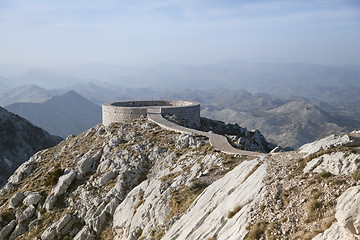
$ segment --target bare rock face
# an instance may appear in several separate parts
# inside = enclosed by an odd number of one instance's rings
[[[221,179],[209,186],[194,202],[184,216],[177,221],[165,235],[162,239],[207,239],[216,236],[226,239],[241,239],[245,237],[247,233],[246,226],[248,222],[248,215],[254,204],[262,198],[266,190],[262,180],[266,173],[266,164],[260,165],[259,160],[245,161]],[[226,215],[233,210],[237,207],[240,209],[230,218]],[[251,171],[256,168],[255,172],[251,173]]]
[[[332,147],[340,146],[345,145],[350,143],[354,140],[353,139],[350,135],[346,134],[341,136],[333,134],[327,137],[311,143],[306,144],[299,148],[300,153],[312,154],[317,152],[321,150],[325,150]]]
[[[338,202],[336,208],[336,217],[341,226],[345,228],[348,232],[354,235],[360,236],[360,186],[356,186],[350,188],[346,191],[339,197]]]
[[[320,173],[325,171],[335,175],[344,175],[351,174],[355,171],[360,168],[360,158],[359,154],[350,154],[342,152],[332,152],[334,153],[324,155],[314,159],[310,161],[304,169],[304,173],[311,172],[315,172]]]
[[[336,217],[337,221],[332,224],[330,228],[325,231],[325,232],[314,237],[314,240],[324,240],[328,239],[337,240],[347,239],[350,240],[356,240],[360,239],[360,186],[356,186],[350,188],[346,191],[339,197],[338,202],[336,208]]]

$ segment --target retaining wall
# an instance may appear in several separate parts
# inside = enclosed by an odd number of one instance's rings
[[[147,116],[148,108],[159,108],[162,115],[165,116],[166,114],[173,115],[188,122],[191,125],[198,125],[200,122],[200,104],[195,102],[183,101],[166,101],[161,100],[157,101],[136,101],[116,102],[104,104],[102,106],[103,125],[108,125],[114,122],[120,122],[124,121],[138,118],[141,116]]]

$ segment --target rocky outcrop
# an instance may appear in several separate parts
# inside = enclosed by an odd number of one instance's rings
[[[330,228],[323,233],[316,236],[313,240],[338,239],[343,239],[356,240],[360,239],[360,186],[356,186],[350,188],[346,191],[339,197],[338,202],[336,206],[336,219],[337,221],[332,224]]]
[[[317,152],[321,150],[325,150],[333,147],[342,146],[350,143],[354,140],[353,139],[350,135],[347,134],[343,135],[336,135],[334,134],[327,137],[326,137],[314,142],[306,144],[299,148],[300,152],[308,154],[312,154]]]
[[[127,123],[113,124],[107,127],[97,126],[80,135],[69,138],[53,148],[37,153],[20,167],[1,190],[0,207],[0,237],[12,239],[20,238],[32,240],[36,237],[43,239],[244,239],[295,239],[300,237],[322,239],[357,239],[359,232],[359,161],[358,143],[360,133],[350,133],[351,142],[338,148],[332,139],[322,140],[321,146],[329,146],[326,152],[319,150],[325,147],[317,147],[316,156],[307,152],[275,152],[258,157],[253,155],[227,154],[214,150],[206,137],[177,133],[165,130],[142,118]]]
[[[311,171],[319,173],[324,172],[329,172],[335,175],[346,175],[351,174],[355,171],[360,168],[360,158],[359,154],[348,153],[340,152],[334,152],[329,154],[325,154],[308,162],[306,168],[305,166],[304,172],[307,173]]]

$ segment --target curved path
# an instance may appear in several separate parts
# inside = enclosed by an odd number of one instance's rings
[[[147,116],[149,120],[157,124],[161,127],[167,130],[194,135],[199,135],[208,137],[210,142],[211,146],[220,151],[229,154],[238,154],[252,156],[259,156],[266,155],[263,153],[255,152],[242,150],[235,148],[230,144],[225,136],[209,132],[206,132],[181,126],[169,121],[162,117],[161,112],[161,107],[148,107],[147,112]]]

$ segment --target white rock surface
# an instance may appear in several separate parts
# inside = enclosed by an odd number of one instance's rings
[[[266,191],[265,187],[262,180],[266,174],[267,165],[263,164],[243,182],[248,174],[259,162],[259,160],[244,161],[237,167],[222,178],[209,186],[192,204],[186,214],[177,221],[175,223],[162,239],[205,239],[213,237],[217,234],[217,239],[240,239],[244,238],[248,231],[245,229],[247,225],[248,217],[251,208],[257,201],[261,200]],[[228,212],[233,210],[238,204],[244,207],[229,220],[227,217]]]
[[[40,193],[37,192],[33,192],[31,193],[23,200],[23,204],[27,206],[34,205],[35,205],[40,201],[42,197]]]
[[[95,239],[94,235],[91,233],[90,229],[86,226],[84,226],[76,235],[73,240],[91,240]]]
[[[332,226],[321,234],[319,234],[312,239],[317,240],[329,240],[327,239],[336,240],[360,240],[360,186],[354,186],[345,191],[339,198],[336,208],[336,212],[335,216],[337,221],[332,224]]]
[[[82,175],[86,175],[88,173],[95,167],[95,163],[99,160],[102,154],[102,150],[100,150],[96,153],[94,155],[91,149],[90,151],[83,156],[78,162],[77,165],[79,171]]]
[[[360,155],[356,154],[349,154],[342,152],[334,152],[330,154],[326,154],[314,159],[307,163],[306,167],[304,169],[304,174],[311,171],[319,173],[326,171],[331,173],[335,175],[346,175],[352,173],[360,167]]]
[[[326,230],[322,233],[315,236],[312,240],[359,240],[360,238],[358,238],[358,237],[348,233],[338,222],[334,222],[329,229]]]
[[[333,134],[327,137],[321,139],[317,141],[306,144],[299,148],[300,153],[312,154],[317,152],[321,150],[321,149],[325,150],[331,147],[342,146],[340,145],[345,145],[353,141],[351,137],[350,136],[346,134],[341,136]]]
[[[68,233],[71,229],[71,228],[74,223],[74,222],[70,214],[69,213],[65,213],[60,220],[54,223],[44,231],[41,237],[42,240],[59,239],[64,235]]]
[[[51,194],[55,195],[55,196],[63,194],[67,189],[72,182],[76,177],[77,173],[73,170],[72,169],[65,173],[64,175],[60,176],[57,183],[53,189],[52,188]]]
[[[336,208],[336,218],[342,227],[352,234],[360,236],[360,186],[356,186],[348,189],[339,197],[338,202]]]

